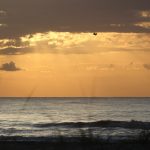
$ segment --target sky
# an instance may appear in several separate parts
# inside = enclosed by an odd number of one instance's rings
[[[31,96],[38,97],[121,97],[129,97],[138,96],[136,97],[150,96],[150,0],[0,0],[0,97],[27,97]],[[92,35],[95,31],[97,35]]]

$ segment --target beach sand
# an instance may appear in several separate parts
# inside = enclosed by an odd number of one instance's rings
[[[65,150],[149,150],[150,148],[150,142],[146,142],[140,141],[142,142],[134,141],[128,141],[116,142],[112,143],[104,141],[87,141],[81,140],[83,141],[64,142],[66,141],[48,142],[26,141],[1,141],[0,144],[0,150],[60,150],[58,149]]]

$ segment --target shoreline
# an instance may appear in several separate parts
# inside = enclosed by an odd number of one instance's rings
[[[117,142],[101,141],[83,138],[78,141],[64,141],[63,139],[59,141],[0,141],[0,149],[5,150],[11,150],[9,149],[18,150],[60,150],[58,149],[65,150],[71,150],[69,149],[76,150],[129,150],[133,149],[140,150],[149,150],[150,148],[150,141],[134,140],[128,140]]]

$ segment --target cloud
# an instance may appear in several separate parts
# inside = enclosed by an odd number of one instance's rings
[[[139,26],[145,28],[150,29],[150,22],[143,22],[135,24],[137,26]]]
[[[143,67],[148,70],[150,70],[150,64],[143,64]]]
[[[150,18],[150,10],[148,11],[142,11],[138,14],[142,15],[140,16],[146,18]]]
[[[0,50],[0,55],[20,55],[30,53],[32,52],[32,49],[30,48],[17,48],[10,47],[6,48]]]
[[[11,62],[2,64],[1,68],[0,69],[0,70],[9,71],[17,71],[22,70],[20,68],[16,67],[16,65],[12,60]]]
[[[87,65],[86,68],[87,71],[92,71],[97,70],[95,71],[100,70],[114,70],[115,69],[115,65],[113,64],[100,64],[96,65]]]
[[[134,25],[141,22],[150,22],[149,12],[150,10],[150,1],[148,0],[87,0],[29,0],[0,0],[1,14],[0,19],[0,23],[8,25],[4,28],[0,28],[0,38],[17,38],[28,34],[41,33],[50,31],[75,32],[135,32],[139,32],[150,33],[150,28],[145,28],[141,26]]]
[[[27,35],[18,39],[14,40],[12,39],[8,39],[0,40],[0,55],[19,55],[31,53],[52,53],[73,54],[86,54],[93,53],[110,52],[114,52],[127,51],[134,52],[139,51],[146,52],[150,52],[150,41],[149,34],[141,33],[98,33],[97,37],[92,35],[94,34],[88,33],[80,33],[58,32],[48,32],[46,33],[39,33],[31,35]]]

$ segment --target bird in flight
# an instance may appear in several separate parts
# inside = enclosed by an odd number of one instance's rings
[[[94,31],[93,35],[97,36],[97,33],[95,32]]]

